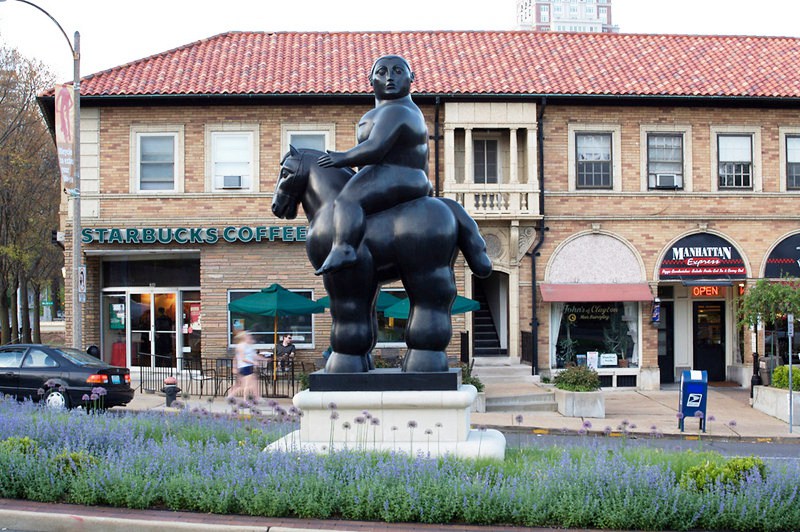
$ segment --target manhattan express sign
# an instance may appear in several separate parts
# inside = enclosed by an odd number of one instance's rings
[[[295,242],[306,242],[308,228],[304,226],[228,226],[224,227],[186,227],[166,228],[162,227],[126,228],[83,228],[81,234],[82,244],[177,244],[182,245],[215,244],[221,241],[230,243],[241,242],[245,243],[270,241]]]
[[[703,279],[723,278],[730,279],[746,279],[746,270],[744,262],[738,250],[726,240],[718,236],[704,233],[687,236],[675,243],[662,261],[659,271],[660,280]]]

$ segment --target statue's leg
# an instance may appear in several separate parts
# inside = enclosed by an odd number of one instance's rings
[[[403,372],[438,372],[449,370],[445,351],[450,341],[452,333],[451,315],[449,311],[456,294],[456,288],[451,268],[447,265],[436,267],[431,264],[431,269],[404,277],[404,283],[412,303],[410,316],[406,328],[406,342],[409,348],[403,362]]]
[[[365,258],[352,267],[332,274],[325,275],[324,280],[330,298],[332,322],[331,337],[331,346],[333,351],[326,364],[325,370],[329,373],[361,373],[370,370],[369,354],[375,342],[371,309],[371,305],[377,286],[375,282],[370,260]]]

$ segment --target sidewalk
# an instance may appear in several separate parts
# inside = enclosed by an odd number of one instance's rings
[[[624,432],[639,436],[654,436],[692,439],[703,438],[715,438],[742,441],[756,441],[790,443],[800,443],[800,428],[796,427],[791,435],[787,423],[756,410],[749,405],[750,389],[738,387],[709,387],[707,406],[708,421],[705,434],[699,429],[699,419],[685,419],[683,434],[678,427],[679,385],[673,385],[658,391],[644,391],[633,389],[604,389],[606,417],[602,419],[565,417],[557,412],[514,411],[471,413],[471,425],[497,429],[503,432],[529,432],[540,434],[576,433],[584,429],[593,434],[609,433],[613,436],[619,436]],[[509,396],[549,392],[553,387],[528,383],[486,384],[486,396]],[[223,397],[192,397],[188,399],[180,399],[188,409],[202,409],[217,413],[230,413],[232,408]],[[163,394],[148,394],[137,391],[134,399],[124,410],[166,410]],[[286,410],[293,405],[290,398],[280,398],[274,400]],[[591,425],[588,429],[583,428],[585,420]]]

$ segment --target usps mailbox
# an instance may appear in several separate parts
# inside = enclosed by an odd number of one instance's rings
[[[684,430],[684,423],[687,418],[699,417],[701,431],[706,432],[706,411],[708,388],[707,371],[688,370],[682,372],[680,384],[680,396],[679,411],[681,414],[679,421],[679,427],[682,433]]]

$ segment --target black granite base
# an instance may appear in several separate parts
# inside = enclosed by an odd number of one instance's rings
[[[317,371],[309,375],[310,392],[333,391],[451,391],[458,390],[461,384],[461,368],[451,368],[446,372],[421,373],[403,372],[398,368],[380,368],[364,373],[327,373],[323,370]]]

